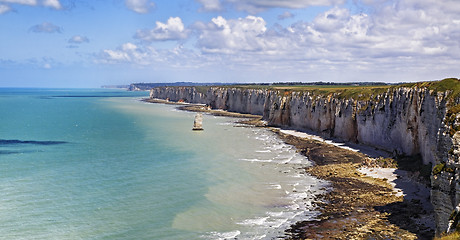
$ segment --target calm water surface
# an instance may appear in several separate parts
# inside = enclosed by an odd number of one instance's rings
[[[312,197],[324,184],[304,174],[301,168],[310,164],[305,158],[296,153],[295,149],[283,143],[266,129],[235,127],[234,119],[204,115],[203,132],[191,132],[194,114],[176,110],[174,106],[142,103],[138,99],[149,96],[147,92],[127,92],[119,90],[87,89],[83,90],[67,89],[0,89],[0,222],[0,239],[225,239],[229,238],[248,239],[271,239],[283,235],[284,229],[297,220],[315,217],[317,213],[310,210]]]

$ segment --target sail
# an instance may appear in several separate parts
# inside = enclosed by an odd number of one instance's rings
[[[203,130],[202,125],[203,118],[201,113],[197,113],[195,117],[193,128],[193,130]]]

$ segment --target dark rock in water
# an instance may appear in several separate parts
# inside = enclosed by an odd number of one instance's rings
[[[0,139],[0,146],[3,145],[18,145],[22,144],[41,145],[51,145],[64,144],[68,142],[62,141],[42,141],[24,140],[26,141],[20,140],[8,140]]]

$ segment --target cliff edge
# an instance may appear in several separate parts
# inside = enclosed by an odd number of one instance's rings
[[[312,130],[326,137],[331,137],[375,147],[392,153],[396,156],[415,156],[421,159],[424,164],[431,164],[433,168],[431,179],[431,200],[435,210],[437,233],[446,231],[450,214],[460,202],[460,79],[451,78],[439,81],[407,84],[397,86],[332,88],[281,88],[259,87],[159,87],[151,89],[149,98],[155,98],[206,104],[216,109],[221,109],[234,112],[261,115],[269,125],[300,130]]]

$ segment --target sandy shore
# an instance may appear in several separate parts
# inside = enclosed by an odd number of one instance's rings
[[[312,133],[307,133],[275,128],[271,128],[283,141],[296,147],[299,152],[315,163],[315,165],[306,169],[307,173],[330,182],[332,187],[329,193],[323,195],[316,205],[321,214],[318,220],[297,222],[286,231],[286,239],[432,239],[434,235],[434,220],[432,208],[429,198],[429,190],[426,185],[414,181],[414,174],[394,168],[383,168],[375,167],[375,158],[382,156],[389,157],[388,153],[364,146],[324,139]],[[187,111],[204,112],[215,115],[242,118],[242,123],[258,126],[266,126],[265,122],[261,121],[261,116],[228,112],[220,110],[211,110],[202,105],[182,104],[179,108]],[[162,100],[145,99],[146,102],[176,104]]]

